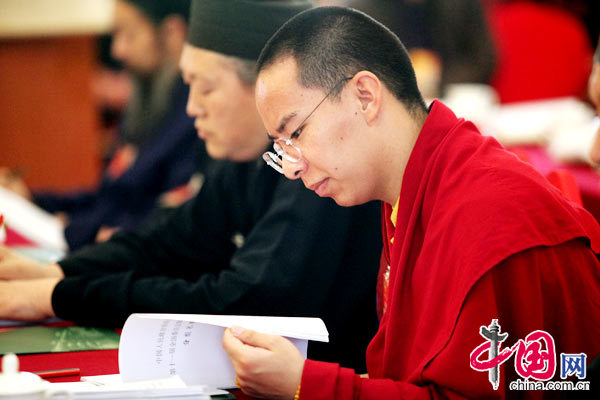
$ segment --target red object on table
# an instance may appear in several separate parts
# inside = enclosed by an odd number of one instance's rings
[[[45,370],[50,370],[72,368],[80,368],[80,375],[65,376],[61,377],[50,378],[46,379],[51,382],[74,382],[79,381],[81,376],[113,374],[119,373],[118,364],[118,349],[111,350],[102,350],[71,352],[57,353],[48,353],[24,355],[18,356],[20,364],[20,370],[31,372]]]
[[[73,376],[80,376],[80,368],[69,368],[65,369],[52,370],[38,371],[33,372],[40,377],[46,379],[58,377]]]
[[[4,244],[7,246],[31,246],[36,244],[21,235],[7,226],[5,226],[6,232],[6,240]]]

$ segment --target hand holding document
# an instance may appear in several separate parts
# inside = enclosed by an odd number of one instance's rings
[[[186,384],[191,385],[205,384],[213,387],[226,388],[235,387],[235,373],[232,365],[222,346],[222,339],[225,328],[239,326],[259,332],[283,336],[289,339],[306,359],[308,340],[328,342],[328,333],[322,320],[315,318],[303,318],[174,314],[132,314],[123,327],[119,349],[119,369],[124,382],[164,378],[174,375],[179,375]]]
[[[46,383],[40,391],[46,399],[67,400],[131,398],[144,399],[169,398],[221,399],[234,398],[224,391],[215,388],[235,388],[235,374],[231,363],[222,345],[223,332],[227,327],[238,326],[264,333],[285,336],[298,348],[305,359],[309,340],[328,342],[328,333],[323,321],[317,318],[302,318],[177,314],[132,314],[125,323],[119,345],[119,375],[108,375],[81,377],[82,382],[68,383]],[[0,398],[4,395],[0,386]]]

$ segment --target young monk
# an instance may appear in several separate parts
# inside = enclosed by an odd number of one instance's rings
[[[259,57],[256,96],[259,112],[274,143],[274,151],[266,155],[267,162],[291,179],[301,179],[306,187],[347,207],[375,199],[383,201],[385,262],[380,274],[379,292],[381,323],[366,352],[368,378],[335,364],[303,359],[288,340],[235,327],[226,331],[222,341],[233,362],[241,389],[253,396],[283,399],[378,399],[493,398],[552,395],[557,392],[515,392],[511,382],[519,379],[560,380],[560,353],[586,354],[589,361],[600,353],[597,337],[600,320],[600,228],[591,215],[562,196],[542,175],[507,151],[493,138],[482,136],[473,124],[457,117],[439,100],[426,107],[417,88],[413,70],[403,44],[386,28],[365,14],[346,8],[324,7],[302,13],[288,21],[270,40]],[[491,342],[494,331],[500,347],[501,359],[494,358]],[[528,334],[540,330],[544,340]]]

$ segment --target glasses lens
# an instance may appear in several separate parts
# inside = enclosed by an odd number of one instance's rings
[[[265,152],[262,157],[265,162],[270,166],[277,171],[281,173],[283,173],[282,162],[281,158],[278,155],[271,152]]]
[[[298,148],[293,145],[287,141],[282,140],[280,141],[274,142],[273,146],[275,151],[279,157],[281,157],[290,162],[295,163],[299,162],[301,158],[301,155]]]
[[[283,148],[278,142],[274,142],[273,145],[273,147],[276,153],[279,157],[282,157],[285,153],[285,152]]]

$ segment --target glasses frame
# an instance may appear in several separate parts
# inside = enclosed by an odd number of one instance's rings
[[[276,152],[266,151],[262,157],[265,162],[279,173],[283,174],[283,159],[295,164],[302,160],[302,153],[300,149],[292,143],[293,138],[278,138],[273,141],[273,148]],[[291,132],[294,132],[302,127],[305,123],[314,113],[336,89],[339,85],[352,79],[354,77],[344,77],[337,82],[327,93],[323,98],[302,121],[298,124],[296,129]],[[294,150],[298,152],[298,157],[294,157],[285,152],[284,148],[282,147],[280,143],[293,148]]]

